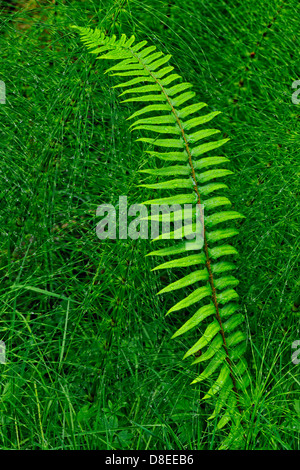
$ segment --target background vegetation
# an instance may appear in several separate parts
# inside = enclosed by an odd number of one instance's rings
[[[201,387],[188,385],[196,372],[181,358],[186,350],[185,339],[169,339],[183,321],[185,311],[165,317],[165,313],[175,302],[175,293],[158,298],[155,293],[174,278],[172,273],[150,273],[155,263],[144,255],[150,251],[150,241],[115,240],[100,241],[95,234],[97,205],[106,202],[117,206],[119,195],[128,195],[128,205],[147,199],[151,192],[136,187],[143,177],[137,172],[147,164],[145,149],[128,131],[126,119],[131,113],[131,103],[121,104],[116,90],[110,88],[118,82],[103,73],[106,66],[87,53],[70,25],[102,27],[109,33],[134,35],[157,45],[158,49],[172,54],[172,63],[184,79],[193,83],[199,100],[208,103],[208,111],[222,111],[213,124],[232,140],[223,148],[234,174],[229,181],[229,198],[245,216],[234,244],[239,250],[238,270],[240,302],[247,320],[248,340],[247,358],[256,382],[252,420],[247,425],[247,449],[300,449],[300,366],[291,362],[291,343],[299,338],[299,316],[291,310],[299,278],[299,175],[299,107],[292,103],[292,82],[300,78],[299,61],[298,1],[208,0],[87,0],[21,1],[0,3],[0,79],[6,83],[6,105],[0,105],[0,206],[1,239],[0,244],[0,338],[6,342],[7,363],[0,366],[0,448],[9,449],[217,449],[227,429],[216,432],[214,422],[207,424],[208,409],[200,401]]]

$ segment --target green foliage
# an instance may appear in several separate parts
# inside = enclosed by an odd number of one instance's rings
[[[146,103],[143,107],[127,119],[135,120],[130,126],[132,131],[143,131],[158,134],[157,137],[139,137],[139,141],[154,147],[151,154],[170,163],[166,166],[140,171],[158,178],[158,183],[141,185],[150,189],[174,189],[174,196],[148,200],[143,204],[183,204],[192,202],[204,208],[205,216],[200,210],[191,212],[189,226],[165,233],[153,241],[181,236],[196,229],[202,241],[185,243],[175,246],[173,253],[186,255],[159,265],[155,269],[168,269],[194,266],[192,272],[163,288],[158,295],[201,283],[205,283],[169,310],[168,314],[177,310],[197,305],[205,299],[206,303],[196,310],[193,315],[172,337],[177,337],[206,322],[205,329],[199,340],[185,353],[184,358],[200,353],[201,357],[194,362],[208,362],[201,374],[193,380],[192,384],[209,380],[216,374],[209,389],[204,395],[203,400],[219,397],[212,417],[221,416],[216,429],[221,429],[231,420],[234,440],[244,439],[241,424],[243,409],[247,404],[245,392],[250,383],[248,367],[243,356],[245,352],[244,317],[238,310],[237,300],[238,295],[234,288],[239,282],[234,276],[227,273],[236,267],[226,259],[230,255],[237,255],[237,251],[227,240],[238,233],[234,225],[216,230],[215,226],[244,217],[238,212],[219,208],[231,205],[228,198],[219,195],[219,190],[224,188],[216,180],[232,174],[230,170],[217,168],[207,169],[228,162],[227,157],[206,155],[211,151],[219,148],[230,139],[226,138],[215,141],[204,140],[220,132],[218,129],[203,129],[202,126],[216,116],[218,112],[196,117],[193,115],[204,107],[204,103],[189,104],[195,96],[190,83],[184,82],[178,74],[173,73],[174,67],[168,65],[171,56],[156,51],[156,46],[148,46],[146,40],[136,43],[134,35],[128,39],[124,33],[119,40],[114,34],[111,38],[98,29],[78,28],[82,41],[99,60],[109,59],[119,61],[105,72],[113,76],[126,77],[126,81],[114,86],[127,89],[120,95],[135,94],[122,102]],[[179,210],[173,213],[173,222],[183,221],[185,211]],[[171,255],[173,247],[164,253],[162,249],[149,255],[156,256]],[[197,252],[202,248],[202,253],[191,255],[191,250]],[[176,194],[178,188],[187,190]],[[160,101],[161,105],[147,104]],[[135,119],[142,114],[144,119]],[[168,149],[162,153],[160,148]],[[149,216],[150,221],[156,216]],[[164,221],[163,215],[158,219]],[[170,162],[181,162],[174,165]]]
[[[193,87],[199,99],[208,102],[195,115],[223,112],[217,116],[218,126],[211,119],[206,126],[223,130],[211,139],[231,138],[230,143],[213,152],[221,156],[226,149],[227,165],[233,173],[217,183],[234,205],[225,209],[241,211],[247,218],[231,222],[241,232],[232,239],[240,257],[231,272],[239,279],[238,292],[247,324],[236,330],[247,338],[246,357],[253,377],[251,413],[243,417],[247,449],[299,450],[299,366],[291,363],[291,343],[299,338],[299,310],[290,312],[299,294],[299,174],[299,106],[291,103],[292,81],[299,79],[297,2],[277,0],[262,2],[229,0],[221,3],[180,0],[88,0],[16,0],[12,5],[4,1],[1,18],[1,78],[6,84],[6,105],[0,105],[1,124],[0,299],[0,339],[6,342],[8,363],[0,365],[0,449],[200,450],[217,450],[228,435],[229,424],[217,431],[218,417],[207,420],[218,397],[203,401],[198,399],[209,390],[205,382],[188,386],[203,369],[205,356],[181,358],[200,337],[196,327],[170,341],[171,337],[196,311],[194,304],[165,316],[165,312],[197,290],[196,285],[160,295],[156,292],[193,270],[195,266],[153,270],[156,261],[168,262],[181,256],[180,240],[155,242],[114,240],[99,242],[95,236],[96,206],[107,201],[117,206],[120,193],[128,195],[128,204],[175,195],[174,189],[153,190],[137,186],[141,174],[145,184],[156,183],[159,178],[137,170],[184,162],[147,149],[148,144],[134,141],[134,137],[152,137],[149,131],[128,132],[128,124],[148,116],[141,114],[126,122],[127,117],[144,109],[145,103],[119,103],[116,77],[103,73],[108,63],[88,54],[68,25],[99,27],[111,34],[132,33],[172,55],[172,65]],[[160,251],[161,256],[143,256],[150,251]]]

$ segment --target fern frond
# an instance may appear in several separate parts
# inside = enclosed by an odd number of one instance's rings
[[[144,204],[181,204],[190,203],[204,208],[205,215],[191,211],[190,234],[195,229],[198,216],[203,233],[203,243],[181,242],[167,248],[153,251],[147,256],[162,257],[176,255],[175,259],[160,264],[153,270],[194,267],[193,271],[162,289],[158,294],[174,291],[191,285],[197,288],[170,309],[167,314],[189,307],[196,307],[195,313],[172,337],[177,337],[205,323],[204,332],[196,343],[186,351],[184,358],[197,355],[193,364],[203,363],[207,364],[199,376],[193,380],[193,384],[204,381],[212,383],[203,400],[219,397],[210,419],[220,417],[218,430],[232,420],[235,434],[241,435],[241,415],[244,402],[243,394],[249,385],[248,368],[243,356],[246,348],[246,339],[244,331],[244,316],[239,312],[238,295],[235,289],[239,281],[230,273],[235,269],[235,264],[227,260],[227,256],[237,256],[237,250],[227,241],[238,233],[235,226],[222,227],[222,225],[244,217],[238,211],[227,209],[231,204],[227,197],[218,194],[228,186],[218,180],[228,176],[233,172],[218,166],[228,163],[228,159],[223,156],[211,156],[211,152],[223,146],[229,139],[207,140],[221,132],[216,128],[201,128],[218,115],[218,111],[199,116],[195,115],[207,105],[203,103],[190,103],[196,97],[190,83],[184,82],[168,63],[171,56],[156,51],[156,46],[147,46],[147,41],[135,42],[134,36],[128,38],[123,34],[118,41],[115,36],[108,37],[102,32],[85,28],[78,28],[82,41],[99,60],[110,59],[118,61],[106,71],[123,79],[115,88],[126,89],[119,95],[126,98],[122,102],[138,102],[143,106],[128,118],[131,131],[144,131],[147,136],[136,139],[153,147],[148,153],[152,162],[156,158],[165,162],[166,166],[141,170],[144,174],[159,178],[158,182],[140,184],[144,188],[160,190],[175,190],[174,195],[145,201]],[[180,229],[166,233],[170,239],[182,234]],[[182,218],[181,210],[171,214],[173,222]],[[165,220],[163,215],[147,217],[150,220]],[[198,251],[202,253],[191,254],[191,250]],[[162,240],[163,235],[155,239]]]

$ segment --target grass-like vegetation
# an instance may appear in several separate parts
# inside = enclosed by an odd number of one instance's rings
[[[201,401],[201,385],[189,386],[196,373],[182,357],[187,347],[186,338],[170,339],[187,314],[184,310],[165,317],[166,312],[178,299],[177,292],[159,297],[155,294],[175,276],[170,272],[150,272],[155,264],[147,255],[153,245],[147,240],[99,240],[96,235],[96,208],[102,203],[118,204],[119,196],[128,195],[128,205],[146,200],[152,193],[137,186],[145,177],[137,171],[149,165],[146,149],[128,130],[126,119],[134,109],[131,103],[121,104],[113,78],[103,74],[107,66],[86,52],[70,25],[102,27],[109,33],[135,35],[139,40],[147,39],[161,50],[172,55],[172,64],[185,79],[193,84],[199,100],[207,103],[209,111],[222,111],[213,124],[232,139],[221,150],[230,160],[229,168],[235,173],[227,180],[232,207],[245,215],[234,243],[239,252],[237,276],[240,302],[247,321],[248,344],[247,357],[253,376],[253,414],[247,426],[247,449],[300,449],[300,366],[291,362],[292,343],[300,338],[298,309],[291,310],[299,289],[299,219],[300,215],[299,106],[292,103],[292,82],[300,78],[299,61],[298,2],[237,0],[220,1],[154,0],[58,0],[52,1],[0,2],[0,79],[6,83],[6,104],[0,104],[0,231],[0,339],[6,342],[7,363],[0,365],[0,449],[217,449],[228,430],[216,431],[214,422],[206,423],[210,411]]]

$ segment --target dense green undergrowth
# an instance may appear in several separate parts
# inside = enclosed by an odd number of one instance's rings
[[[175,293],[162,299],[156,296],[158,289],[173,280],[172,273],[150,273],[155,262],[146,257],[151,243],[144,240],[109,240],[100,242],[95,233],[97,206],[102,203],[118,204],[119,195],[127,195],[129,204],[149,198],[149,190],[137,188],[141,178],[138,170],[147,167],[148,157],[140,143],[128,134],[125,119],[131,114],[131,103],[121,104],[111,78],[103,73],[106,66],[87,54],[69,25],[102,26],[110,33],[134,35],[141,40],[146,37],[166,53],[172,54],[172,63],[185,79],[193,84],[199,100],[207,102],[209,111],[219,110],[218,125],[224,137],[230,137],[226,152],[231,170],[230,199],[245,216],[235,243],[239,252],[237,276],[240,281],[238,290],[246,319],[248,342],[247,357],[256,385],[253,411],[247,427],[247,449],[299,449],[300,415],[300,366],[291,362],[292,342],[299,339],[299,316],[291,311],[299,278],[299,107],[291,101],[293,81],[299,78],[296,2],[209,2],[109,1],[58,1],[53,5],[43,1],[32,10],[8,9],[2,4],[0,39],[1,46],[0,77],[6,84],[6,105],[0,104],[1,132],[0,156],[1,228],[0,257],[1,293],[0,338],[6,342],[7,364],[0,364],[0,448],[10,449],[217,449],[227,430],[216,431],[214,423],[207,424],[208,410],[200,401],[202,387],[189,385],[195,374],[181,362],[187,346],[180,338],[170,341],[171,336],[182,323],[185,313],[165,316],[166,311],[178,300]]]

